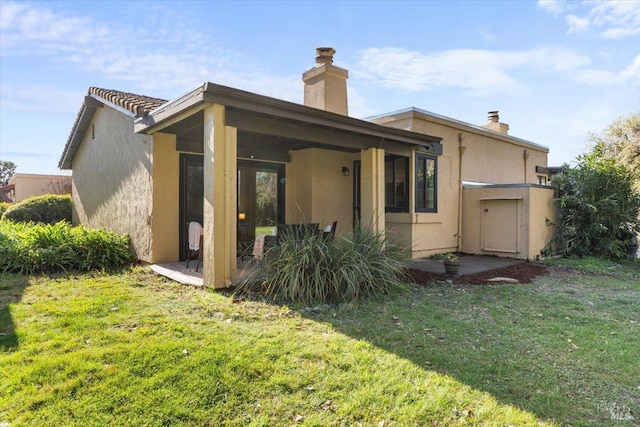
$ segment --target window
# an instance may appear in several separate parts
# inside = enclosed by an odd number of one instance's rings
[[[546,176],[538,175],[537,177],[539,186],[540,185],[547,185],[547,178]]]
[[[408,184],[409,162],[409,158],[405,157],[391,156],[387,156],[385,160],[385,212],[409,212]]]
[[[437,212],[437,161],[436,157],[419,154],[416,154],[415,189],[415,212]]]

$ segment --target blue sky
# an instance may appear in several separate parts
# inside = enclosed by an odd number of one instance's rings
[[[157,1],[19,2],[0,0],[0,159],[14,161],[21,173],[57,173],[57,163],[87,89],[94,86],[173,100],[206,80],[295,102],[303,102],[302,72],[314,65],[315,47],[330,46],[336,49],[334,64],[349,69],[349,115],[362,118],[413,106],[470,123],[485,124],[488,110],[500,110],[501,121],[509,124],[511,135],[550,147],[549,165],[570,162],[585,149],[589,132],[601,132],[614,119],[640,110],[640,1],[437,1],[383,2],[331,1],[327,2]]]

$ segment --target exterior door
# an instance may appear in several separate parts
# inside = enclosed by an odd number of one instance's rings
[[[277,225],[285,223],[284,212],[285,207],[284,200],[285,179],[284,175],[285,169],[284,164],[253,161],[238,160],[238,188],[237,192],[238,208],[238,246],[248,246],[254,241],[256,234],[270,234],[276,229]]]
[[[181,260],[186,260],[188,252],[188,223],[192,221],[198,221],[202,226],[203,222],[204,172],[203,161],[203,155],[180,154],[180,181],[179,185],[180,191],[179,197],[180,209],[179,213],[180,223],[179,237],[180,245],[179,255]]]
[[[519,230],[518,223],[518,212],[519,200],[505,199],[497,200],[483,200],[483,206],[482,229],[482,250],[486,251],[495,252],[515,253],[519,252],[518,243]]]

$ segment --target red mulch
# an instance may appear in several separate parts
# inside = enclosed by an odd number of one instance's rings
[[[547,267],[541,265],[525,262],[507,267],[495,269],[479,273],[459,276],[451,276],[444,274],[439,274],[431,273],[416,269],[407,269],[407,273],[412,281],[419,284],[427,285],[433,282],[450,280],[457,284],[472,284],[476,285],[481,284],[494,283],[487,280],[498,277],[505,277],[515,279],[520,283],[531,283],[534,278],[538,276],[546,275],[548,271]]]

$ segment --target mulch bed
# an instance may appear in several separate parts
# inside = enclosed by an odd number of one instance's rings
[[[507,267],[495,269],[479,273],[459,276],[451,276],[444,274],[435,274],[416,269],[407,269],[407,273],[412,281],[419,284],[427,285],[438,281],[443,282],[449,280],[457,284],[469,284],[476,285],[492,283],[502,283],[500,282],[487,282],[490,278],[503,277],[515,279],[520,283],[531,283],[534,278],[540,276],[548,274],[548,267],[537,264],[525,262]]]

